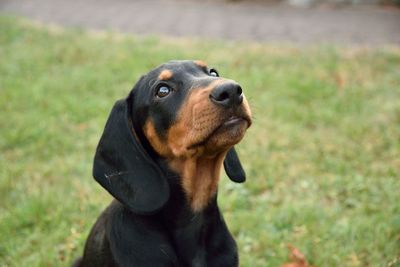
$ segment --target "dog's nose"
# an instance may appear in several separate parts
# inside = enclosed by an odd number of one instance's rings
[[[217,86],[217,87],[213,89],[209,97],[210,97],[211,101],[218,105],[228,108],[234,107],[239,105],[242,103],[243,99],[242,89],[239,84],[235,83],[224,83]]]

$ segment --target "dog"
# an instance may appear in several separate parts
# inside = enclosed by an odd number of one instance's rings
[[[208,67],[203,61],[171,61],[159,66],[140,78],[127,97],[116,102],[109,116],[95,153],[93,171],[94,179],[115,198],[96,221],[87,239],[83,256],[76,261],[73,266],[79,267],[137,266],[162,267],[166,266],[221,267],[231,267],[239,265],[237,246],[229,231],[217,205],[217,190],[222,164],[228,176],[233,182],[241,183],[245,181],[246,176],[234,147],[243,137],[252,122],[250,108],[239,84],[232,80],[221,78],[216,70]]]

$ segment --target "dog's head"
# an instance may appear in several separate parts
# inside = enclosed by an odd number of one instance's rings
[[[216,192],[220,169],[223,162],[228,175],[234,182],[244,182],[245,175],[233,146],[243,138],[246,130],[251,124],[251,112],[239,84],[232,80],[221,78],[216,71],[200,61],[172,61],[158,67],[141,77],[127,98],[117,102],[112,110],[96,152],[93,174],[97,181],[116,198],[137,213],[149,213],[157,211],[169,200],[169,187],[166,172],[156,162],[155,157],[165,159],[169,169],[181,177],[181,183],[191,207],[197,212],[206,206],[209,200]]]

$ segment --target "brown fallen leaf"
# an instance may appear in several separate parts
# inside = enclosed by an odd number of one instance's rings
[[[311,267],[307,262],[307,261],[303,253],[299,252],[301,251],[292,245],[290,244],[289,243],[288,247],[290,254],[289,259],[290,257],[291,262],[281,265],[281,267]]]

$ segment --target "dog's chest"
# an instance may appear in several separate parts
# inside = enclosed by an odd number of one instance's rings
[[[176,249],[176,252],[179,258],[183,261],[189,266],[198,267],[202,266],[206,266],[206,245],[207,239],[208,227],[202,215],[193,219],[189,224],[184,227],[177,228],[173,230],[173,238]]]

